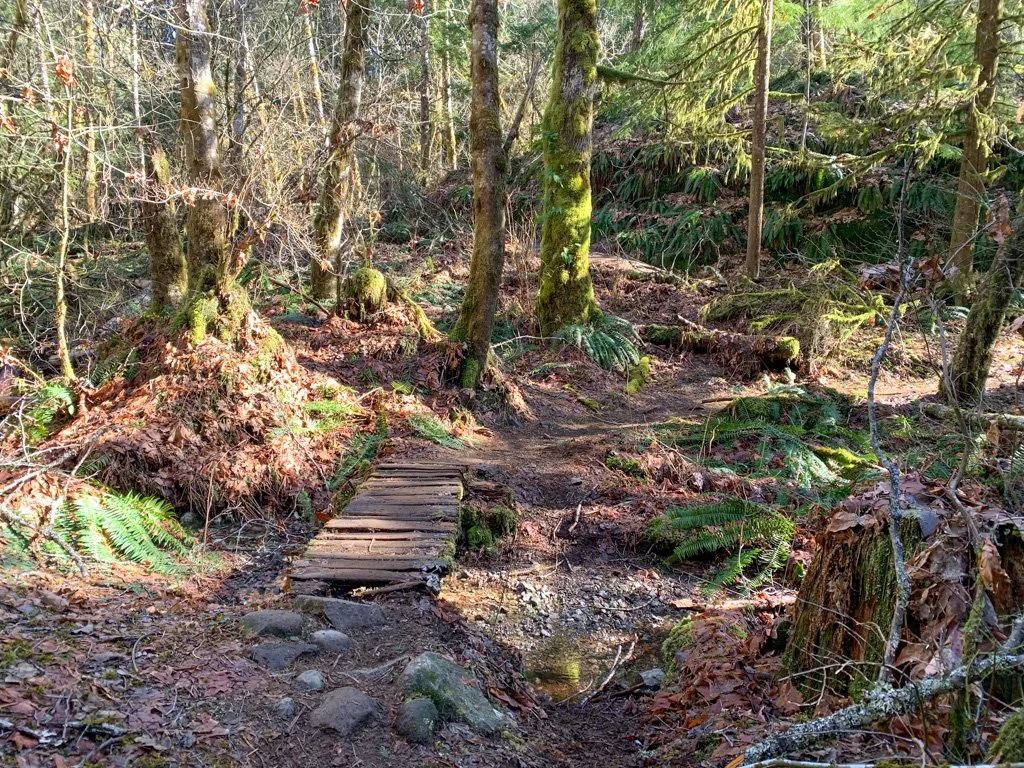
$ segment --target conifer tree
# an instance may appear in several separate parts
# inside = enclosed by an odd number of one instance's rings
[[[757,279],[760,273],[761,243],[764,219],[764,206],[765,150],[772,29],[773,23],[773,0],[762,0],[760,18],[757,33],[757,53],[754,70],[754,98],[751,139],[751,162],[746,265],[746,274],[751,279]]]
[[[996,94],[996,79],[998,70],[1000,41],[999,31],[1002,19],[1002,0],[979,0],[974,47],[974,63],[978,70],[978,90],[967,112],[967,121],[950,246],[955,264],[962,278],[968,278],[973,268],[974,238],[977,230],[979,213],[985,192],[985,178],[992,141],[995,135],[995,121],[992,113]]]

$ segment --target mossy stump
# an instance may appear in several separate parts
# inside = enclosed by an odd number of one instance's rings
[[[802,582],[783,662],[783,673],[792,676],[794,684],[809,701],[826,689],[837,695],[855,695],[871,687],[877,678],[895,605],[896,587],[890,540],[886,525],[865,522],[843,530],[825,533],[820,546]],[[908,559],[919,550],[923,540],[918,521],[909,517],[904,520],[902,533]],[[840,660],[848,662],[845,666],[835,663]]]
[[[344,296],[360,322],[364,322],[377,313],[386,305],[388,298],[388,289],[387,280],[383,273],[371,267],[362,267],[344,282]]]

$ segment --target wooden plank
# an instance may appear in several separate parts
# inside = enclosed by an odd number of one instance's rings
[[[386,570],[406,572],[420,572],[425,568],[431,571],[441,570],[446,571],[449,565],[442,560],[436,559],[431,560],[421,559],[414,561],[401,561],[390,558],[382,558],[374,560],[360,560],[340,558],[319,558],[297,561],[292,564],[292,568],[305,568],[350,569]]]
[[[454,500],[438,500],[430,501],[415,497],[393,498],[386,498],[363,497],[355,500],[345,507],[342,513],[353,511],[382,510],[386,515],[392,511],[397,512],[405,511],[409,508],[435,509],[447,511],[456,511],[460,505]]]
[[[457,527],[454,523],[444,522],[396,520],[391,518],[381,517],[368,517],[364,518],[336,518],[327,522],[325,527],[335,530],[362,531],[418,531],[454,533]]]
[[[324,527],[313,541],[323,541],[342,540],[346,541],[407,542],[418,542],[424,544],[434,541],[443,542],[449,540],[451,536],[450,532],[411,531],[364,533],[351,531],[333,531]]]
[[[315,580],[345,584],[352,584],[383,585],[416,579],[420,574],[399,571],[385,570],[350,569],[310,567],[293,570],[290,575],[293,580]]]
[[[309,559],[320,561],[345,560],[351,562],[373,562],[385,558],[390,562],[398,564],[410,564],[414,563],[418,566],[430,562],[439,562],[443,560],[439,555],[439,551],[427,553],[406,553],[392,554],[381,552],[316,551],[307,551],[300,560],[293,561],[294,565]]]
[[[460,518],[456,510],[449,510],[426,509],[414,507],[409,507],[403,510],[396,510],[384,511],[374,506],[374,509],[347,511],[338,517],[351,519],[388,517],[387,518],[408,520],[441,521],[449,521],[456,522]]]
[[[422,487],[415,485],[405,485],[385,488],[372,488],[368,490],[360,490],[353,499],[369,498],[393,498],[420,497],[426,500],[436,499],[443,500],[453,499],[458,501],[461,497],[461,486],[450,485],[445,487]]]

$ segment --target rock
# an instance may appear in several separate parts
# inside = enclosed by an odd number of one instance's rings
[[[272,671],[280,671],[285,669],[293,663],[299,656],[316,651],[318,646],[299,642],[266,642],[255,647],[252,652],[253,660]]]
[[[322,652],[329,653],[341,653],[347,651],[353,646],[353,642],[350,637],[342,632],[332,629],[325,629],[313,633],[310,637],[311,642],[318,646]]]
[[[317,670],[307,670],[296,677],[296,685],[300,690],[309,691],[320,691],[324,686],[324,682],[322,674]]]
[[[333,730],[343,737],[378,719],[376,703],[363,692],[353,687],[346,687],[332,691],[325,696],[323,701],[310,715],[310,725],[323,730]]]
[[[335,598],[330,598],[307,595],[299,595],[294,598],[293,604],[296,609],[313,615],[322,616],[337,630],[344,632],[354,629],[384,625],[386,622],[384,613],[379,605],[372,603],[363,603]]]
[[[255,636],[263,636],[268,635],[286,638],[302,635],[303,616],[291,611],[283,610],[262,610],[246,614],[241,621],[244,631],[248,634]]]
[[[460,721],[485,734],[493,734],[501,728],[503,717],[491,704],[481,689],[469,684],[466,680],[475,680],[474,676],[458,665],[433,652],[426,652],[410,661],[402,675],[402,684],[407,695],[427,697],[432,700],[442,718]]]
[[[655,689],[660,687],[664,680],[665,676],[664,670],[660,668],[655,668],[640,672],[641,679],[646,687]]]
[[[412,743],[427,744],[432,741],[433,733],[439,718],[439,714],[434,702],[427,698],[418,697],[409,700],[404,703],[398,715],[395,726],[398,733]]]
[[[272,714],[281,719],[289,719],[295,715],[295,701],[290,697],[284,697],[275,704],[272,709]]]
[[[189,512],[181,516],[180,521],[184,527],[194,530],[198,530],[203,527],[203,520],[197,513]]]

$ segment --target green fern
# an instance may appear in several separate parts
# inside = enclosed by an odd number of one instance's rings
[[[121,493],[105,488],[92,488],[78,493],[60,509],[54,527],[57,534],[72,548],[88,558],[100,562],[128,561],[143,564],[155,572],[171,575],[183,571],[179,560],[191,552],[191,536],[176,520],[173,508],[163,500],[130,492]],[[57,550],[53,554],[64,556]]]
[[[792,539],[796,528],[794,521],[777,509],[732,496],[715,503],[668,509],[660,520],[662,536],[667,529],[675,534],[676,546],[668,562],[673,563],[724,552],[732,553],[710,581],[709,590],[713,591],[742,582],[751,590],[753,584],[762,584],[787,563]]]
[[[638,339],[636,328],[626,321],[613,316],[606,315],[589,325],[573,324],[563,327],[555,336],[556,340],[564,344],[578,347],[602,368],[617,372],[624,372],[640,361],[640,354],[635,344]]]
[[[35,444],[47,438],[54,427],[61,423],[75,411],[74,394],[68,386],[59,381],[49,381],[38,384],[33,382],[19,381],[17,386],[28,388],[25,398],[25,404],[20,421],[23,427],[27,441],[31,444]]]

